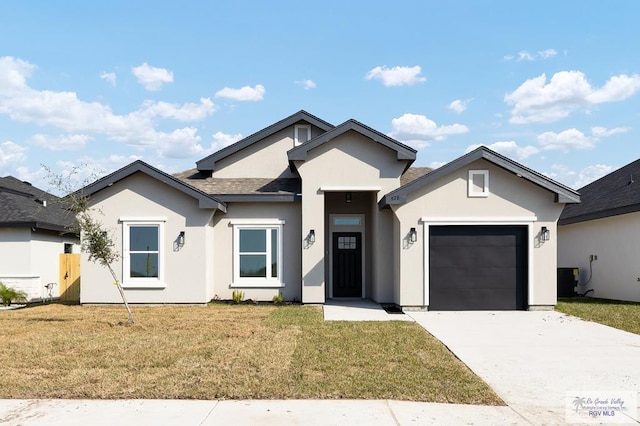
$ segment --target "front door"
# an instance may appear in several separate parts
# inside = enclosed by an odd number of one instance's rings
[[[334,232],[333,235],[333,297],[362,297],[362,246],[361,248],[362,234],[359,232]]]

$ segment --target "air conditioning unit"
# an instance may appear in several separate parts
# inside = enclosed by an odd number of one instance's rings
[[[577,289],[579,278],[579,268],[557,268],[557,297],[574,297],[578,295]]]

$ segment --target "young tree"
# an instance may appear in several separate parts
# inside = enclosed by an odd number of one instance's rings
[[[75,168],[66,175],[53,174],[49,168],[43,166],[47,172],[50,184],[66,195],[61,201],[70,212],[75,215],[76,220],[72,227],[74,232],[80,235],[81,241],[81,250],[88,255],[88,260],[107,268],[110,273],[119,292],[128,314],[130,325],[135,325],[135,319],[128,303],[120,281],[111,265],[121,257],[117,249],[113,236],[96,217],[101,211],[89,207],[89,198],[83,195],[82,188],[72,192],[72,177],[77,175],[79,169]]]

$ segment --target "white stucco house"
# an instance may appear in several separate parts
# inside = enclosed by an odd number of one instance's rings
[[[76,253],[80,252],[78,236],[71,229],[75,219],[64,207],[59,198],[12,176],[0,177],[0,281],[10,287],[26,292],[30,301],[52,296],[59,297],[60,253]],[[44,286],[51,283],[50,289]]]
[[[353,119],[335,126],[302,110],[197,162],[196,168],[171,176],[138,160],[82,189],[94,208],[102,210],[104,224],[114,230],[123,258],[115,269],[122,273],[122,285],[132,303],[205,303],[215,298],[230,299],[234,289],[241,289],[249,299],[268,300],[280,292],[288,300],[322,304],[330,298],[366,298],[411,309],[454,310],[477,309],[542,309],[556,305],[556,224],[565,204],[579,203],[579,193],[482,146],[436,170],[412,167],[417,151]],[[81,303],[116,303],[120,299],[107,270],[84,259],[82,265]]]
[[[567,206],[563,212],[559,221],[558,263],[560,267],[580,268],[578,292],[583,293],[594,289],[590,296],[609,299],[640,302],[640,160],[637,160],[579,189],[582,203]]]

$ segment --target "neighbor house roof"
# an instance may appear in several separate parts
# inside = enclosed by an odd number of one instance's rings
[[[29,183],[10,176],[0,178],[0,227],[28,227],[65,233],[72,232],[75,222],[75,217],[70,213],[62,199],[33,186]]]
[[[226,212],[226,204],[216,197],[206,193],[199,189],[189,185],[181,180],[166,173],[140,160],[138,160],[102,178],[78,191],[84,196],[90,196],[136,173],[143,173],[157,180],[198,200],[200,208],[213,208]]]
[[[215,163],[237,152],[242,150],[255,143],[299,122],[303,121],[319,128],[325,131],[332,129],[333,125],[303,110],[298,112],[275,123],[237,142],[214,153],[202,159],[196,163],[198,170],[212,172],[215,168]]]
[[[640,159],[639,159],[589,184],[578,190],[582,202],[578,205],[567,205],[561,214],[558,224],[563,225],[591,220],[640,211]]]
[[[175,174],[174,176],[184,182],[192,186],[225,202],[281,201],[293,201],[299,199],[301,190],[301,182],[299,178],[214,178],[195,169],[192,169],[187,171]]]
[[[289,150],[287,153],[290,164],[297,160],[306,161],[308,152],[320,146],[349,131],[355,131],[379,143],[396,152],[397,160],[408,160],[407,168],[416,158],[416,150],[361,123],[353,119],[350,119],[325,133]]]
[[[578,192],[520,164],[491,150],[485,146],[481,146],[457,159],[385,195],[379,203],[380,207],[386,207],[393,204],[405,204],[409,194],[436,180],[449,174],[471,163],[480,159],[486,160],[555,194],[555,201],[559,203],[580,203],[580,197]]]

